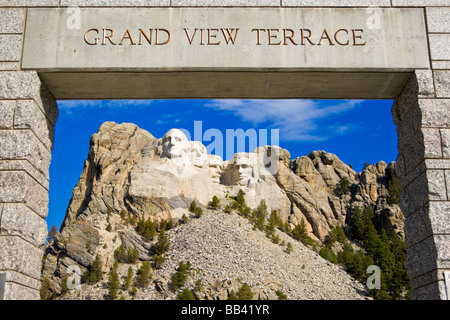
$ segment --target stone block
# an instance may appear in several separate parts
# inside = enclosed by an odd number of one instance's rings
[[[424,148],[425,146],[424,157],[427,158],[442,158],[442,146],[441,137],[439,129],[435,128],[422,128],[423,138]]]
[[[392,6],[413,7],[420,7],[439,6],[447,6],[449,5],[448,0],[392,0]]]
[[[42,264],[43,250],[34,246],[28,242],[16,236],[2,236],[0,238],[0,250],[2,253],[0,256],[0,270],[14,270],[35,279],[40,279],[41,268]]]
[[[48,171],[49,169],[51,158],[51,151],[45,148],[45,147],[31,130],[0,130],[0,160],[27,160],[48,179],[49,175]]]
[[[411,280],[411,285],[415,288],[412,293],[411,300],[446,300],[446,291],[445,284],[443,280],[430,283],[421,286],[416,279]]]
[[[411,214],[406,217],[404,226],[405,238],[405,243],[407,248],[411,247],[430,236],[431,236],[433,231],[428,213],[429,213],[429,205],[426,205],[415,212]]]
[[[435,243],[433,237],[428,237],[428,238],[408,248],[406,252],[405,261],[405,267],[407,271],[411,278],[415,278],[426,273],[436,269],[437,265],[437,260],[436,262],[437,255]]]
[[[432,61],[432,66],[434,70],[446,70],[450,69],[450,60],[448,61]]]
[[[423,172],[413,181],[407,186],[403,188],[400,203],[401,210],[407,215],[413,213],[419,209],[426,204],[429,200],[428,192],[429,194],[429,186],[426,172]]]
[[[33,100],[18,100],[16,108],[14,115],[14,128],[19,129],[31,129],[38,138],[44,145],[50,152],[53,144],[54,134],[54,127],[50,124],[40,108],[36,104]]]
[[[36,72],[32,71],[5,71],[0,73],[0,99],[33,99],[46,116],[49,121],[52,125],[55,125],[58,115],[58,108],[56,102],[51,94],[42,82]]]
[[[425,153],[424,136],[421,129],[417,131],[412,135],[407,137],[400,127],[397,127],[398,137],[398,149],[399,155],[402,159],[400,166],[400,171],[404,176],[408,175],[423,161]]]
[[[28,241],[37,247],[44,246],[47,235],[47,225],[45,220],[23,204],[19,203],[6,203],[4,204],[0,204],[0,230],[2,235],[18,236]]]
[[[12,100],[0,100],[0,129],[7,129],[12,128],[13,124],[14,109],[16,104],[16,102]]]
[[[170,0],[61,0],[59,4],[63,7],[72,6],[86,7],[84,6],[93,7],[141,7],[164,6],[170,6]]]
[[[428,32],[433,33],[450,33],[450,7],[431,7],[426,9],[427,22],[428,28]],[[448,2],[447,5],[450,5]]]
[[[246,6],[250,7],[255,6],[280,6],[281,1],[277,0],[258,0],[260,1],[255,0],[251,1],[241,0],[171,0],[171,6],[183,6],[190,7],[188,6],[197,7],[211,7],[242,6]]]
[[[6,271],[6,282],[11,282],[31,288],[35,290],[39,290],[41,285],[41,283],[40,279],[36,279],[19,273],[11,270]]]
[[[358,7],[381,6],[387,7],[391,6],[390,0],[283,0],[282,3],[283,6],[309,6],[318,7],[322,6],[339,7]]]
[[[442,153],[444,158],[450,158],[450,129],[440,129],[442,144]]]
[[[435,71],[434,74],[435,78],[435,82],[436,92],[437,97],[450,97],[450,71]],[[448,51],[448,46],[447,49]]]
[[[6,283],[5,294],[5,300],[39,300],[40,298],[39,290],[35,289],[31,289],[27,286],[25,286],[18,284],[14,282],[8,282]]]
[[[450,201],[431,201],[429,205],[429,211],[428,216],[429,216],[432,234],[438,234],[442,235],[443,234],[450,235]]]
[[[59,0],[0,0],[0,7],[51,7],[55,7],[59,6]]]
[[[430,52],[432,61],[433,60],[450,60],[450,50],[447,49],[450,47],[450,34],[429,34]]]
[[[48,190],[43,187],[27,173],[24,171],[0,171],[0,202],[5,203],[21,203],[25,205],[36,213],[41,217],[45,219],[48,213]]]
[[[446,170],[445,173],[446,180],[447,192],[447,200],[450,201],[450,170]],[[448,211],[449,213],[450,211],[450,210]]]
[[[418,112],[421,110],[418,100],[420,98],[427,98],[434,97],[435,93],[433,81],[433,74],[431,70],[416,70],[407,83],[399,96],[395,100],[392,109],[393,120],[397,127],[411,110]],[[417,124],[417,120],[416,122],[413,124]],[[417,116],[418,114],[413,115]]]
[[[49,189],[49,179],[41,173],[27,160],[0,160],[0,171],[25,171],[47,190]]]
[[[20,69],[19,62],[6,62],[0,61],[0,71],[15,71]]]
[[[447,200],[445,175],[443,170],[427,170],[426,174],[428,182],[428,194],[429,200],[433,200],[437,201],[442,200],[444,201]]]
[[[445,128],[450,128],[450,99],[420,99],[419,103],[421,115],[421,126],[423,127],[438,128],[436,127]]]
[[[417,83],[417,97],[422,98],[427,98],[434,97],[435,92],[434,87],[433,78],[433,74],[432,70],[415,70],[415,75]]]
[[[20,59],[22,40],[22,36],[20,35],[0,35],[0,61],[19,61]]]
[[[24,9],[10,8],[6,8],[4,9],[0,9],[0,34],[11,34],[15,33],[20,34],[23,32],[24,18]]]

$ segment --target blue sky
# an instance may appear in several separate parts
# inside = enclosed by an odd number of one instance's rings
[[[179,128],[187,130],[194,140],[194,121],[201,121],[203,133],[209,129],[218,129],[225,138],[227,129],[241,129],[246,130],[275,129],[279,129],[279,145],[290,151],[292,159],[308,154],[314,150],[323,150],[335,154],[344,162],[352,165],[356,171],[361,171],[364,163],[375,163],[382,160],[388,163],[395,160],[397,156],[397,137],[391,114],[392,100],[223,100],[130,100],[96,101],[58,101],[60,114],[55,129],[55,140],[50,171],[50,201],[47,222],[49,228],[54,224],[59,228],[63,220],[74,187],[78,181],[88,152],[90,138],[104,121],[113,121],[118,123],[131,122],[148,131],[157,138],[162,137],[170,128]],[[269,134],[268,140],[270,145],[272,136]],[[204,141],[205,147],[212,142]],[[223,154],[226,159],[225,149]]]

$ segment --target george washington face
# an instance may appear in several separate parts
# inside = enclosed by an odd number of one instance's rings
[[[170,129],[164,136],[162,140],[163,150],[163,156],[170,158],[175,158],[187,156],[190,149],[189,143],[184,133],[178,129]]]

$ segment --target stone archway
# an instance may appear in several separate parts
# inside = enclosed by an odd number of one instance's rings
[[[108,1],[17,0],[11,5],[0,1],[0,272],[6,274],[5,299],[38,299],[42,250],[47,231],[45,220],[48,209],[49,166],[55,125],[59,113],[54,99],[143,98],[244,98],[395,98],[393,117],[398,129],[399,142],[398,146],[403,188],[402,208],[406,215],[407,267],[412,278],[415,299],[447,299],[444,272],[450,269],[450,92],[449,85],[450,9],[440,0],[421,1],[385,0],[341,1],[338,8],[333,1],[322,1],[320,8],[303,8],[307,3],[302,0],[278,1],[252,1],[244,8],[239,1],[225,1],[220,8],[210,7],[207,1],[193,1],[186,5],[184,1],[142,1],[142,9],[133,8],[125,2]],[[158,23],[144,30],[136,22],[149,16]],[[131,64],[124,47],[138,48]],[[175,43],[169,55],[162,50]],[[294,23],[300,18],[306,23],[300,27]],[[156,16],[170,15],[159,21]],[[385,25],[377,30],[377,21]],[[152,60],[145,59],[152,50]],[[112,27],[111,21],[122,21]],[[79,27],[76,18],[82,18]],[[71,4],[82,6],[67,8]]]

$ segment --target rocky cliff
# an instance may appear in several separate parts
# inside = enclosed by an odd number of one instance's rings
[[[388,183],[395,174],[395,164],[379,163],[367,166],[360,174],[339,160],[337,156],[323,151],[314,151],[308,155],[291,160],[289,152],[278,147],[267,146],[258,148],[253,153],[238,153],[228,162],[207,153],[202,143],[188,141],[181,131],[172,129],[160,140],[135,125],[105,122],[91,139],[89,153],[80,178],[74,189],[60,232],[46,247],[42,272],[44,278],[48,278],[54,291],[59,293],[69,266],[76,265],[84,272],[90,269],[96,257],[101,257],[102,270],[106,272],[113,266],[116,250],[123,245],[127,250],[137,249],[140,261],[151,260],[154,253],[154,243],[137,231],[137,222],[151,220],[158,230],[164,224],[179,225],[167,232],[171,247],[162,268],[155,271],[153,285],[137,297],[144,299],[174,298],[174,293],[167,289],[169,274],[174,272],[177,262],[189,260],[193,266],[202,270],[205,289],[201,294],[203,298],[225,298],[231,287],[237,287],[236,278],[250,283],[261,298],[273,298],[276,290],[288,292],[288,298],[299,299],[365,298],[364,288],[341,269],[322,259],[319,255],[283,233],[277,231],[284,243],[294,243],[293,254],[283,254],[286,248],[269,241],[262,232],[252,229],[247,221],[235,214],[227,214],[207,207],[215,195],[223,206],[227,204],[232,207],[239,190],[244,191],[246,206],[255,210],[264,199],[269,213],[275,210],[283,222],[292,228],[303,220],[310,236],[320,245],[330,230],[339,225],[346,228],[348,214],[353,206],[374,208],[376,224],[403,234],[402,215],[397,205],[388,204]],[[183,218],[192,217],[189,207],[193,200],[205,211],[203,216],[180,226]],[[101,287],[90,286],[84,294],[92,298],[103,298]],[[312,288],[322,287],[320,293]]]

